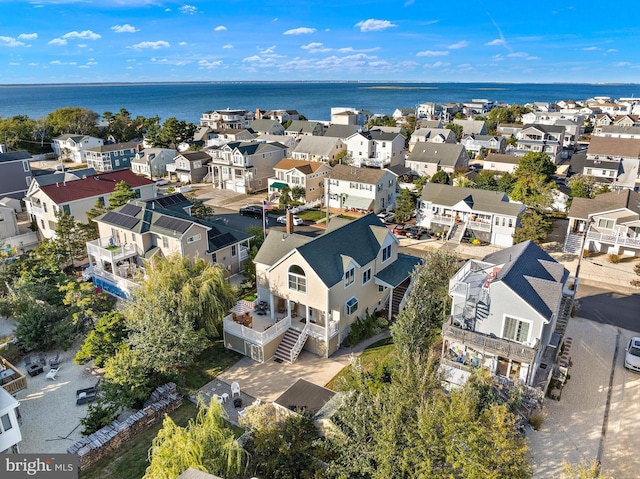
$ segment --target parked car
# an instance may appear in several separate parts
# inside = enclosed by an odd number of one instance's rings
[[[382,212],[377,215],[383,223],[388,224],[390,224],[394,222],[395,218],[395,214],[392,212]]]
[[[302,225],[303,224],[303,220],[299,217],[294,215],[292,218],[294,226]],[[286,216],[282,215],[284,216],[280,216],[277,218],[277,222],[282,224],[286,224]]]
[[[629,342],[626,349],[625,358],[624,364],[625,368],[635,371],[640,372],[640,337],[633,337]]]
[[[421,227],[417,226],[413,226],[406,229],[405,234],[408,238],[417,239],[425,239],[430,237],[430,236],[426,228]]]
[[[258,205],[248,205],[250,206],[246,206],[239,209],[239,214],[242,216],[251,216],[255,218],[262,218],[263,213],[263,209],[262,206]]]
[[[396,226],[392,229],[393,234],[400,236],[405,236],[408,228],[408,226],[404,224],[396,224]]]

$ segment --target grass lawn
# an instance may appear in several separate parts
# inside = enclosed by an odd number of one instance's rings
[[[83,479],[140,479],[144,474],[148,465],[147,461],[149,449],[153,440],[163,425],[161,421],[143,432],[117,450],[107,456],[87,470],[80,472],[79,477]],[[194,404],[189,401],[185,400],[183,404],[170,415],[176,424],[185,427],[189,420],[197,415],[198,409]]]
[[[326,218],[326,212],[319,210],[310,209],[312,210],[307,210],[299,213],[296,215],[304,220],[309,221],[316,222],[322,220]]]
[[[396,355],[395,347],[393,343],[393,339],[389,337],[376,342],[367,347],[359,357],[362,366],[364,371],[370,371],[374,369],[376,365],[394,359]],[[339,392],[342,381],[341,377],[349,380],[353,373],[351,365],[345,368],[336,375],[326,386],[327,388]]]
[[[339,218],[350,220],[354,220],[358,218],[351,216],[350,216],[343,214],[338,215]]]
[[[215,379],[217,376],[239,360],[245,356],[224,347],[222,339],[218,339],[198,357],[194,365],[189,368],[182,376],[184,380],[183,386],[190,392],[194,392],[209,382]]]

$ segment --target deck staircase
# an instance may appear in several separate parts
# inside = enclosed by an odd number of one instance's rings
[[[567,294],[563,294],[561,301],[557,319],[556,324],[555,332],[563,336],[564,336],[574,303],[574,296]]]
[[[568,233],[565,238],[563,248],[563,252],[573,254],[580,254],[580,249],[583,243],[583,236],[580,234],[572,233]]]
[[[274,355],[276,359],[293,364],[297,359],[308,337],[309,327],[308,322],[302,331],[291,327],[287,330]]]
[[[410,283],[411,278],[406,278],[401,284],[394,288],[391,300],[391,318],[395,318],[399,312],[401,304],[404,298]]]
[[[447,242],[458,244],[460,244],[462,238],[467,228],[468,223],[467,222],[463,223],[454,223],[449,233],[447,238]]]
[[[482,302],[478,302],[476,305],[476,319],[480,321],[485,319],[488,317],[489,313],[489,307],[486,303]]]

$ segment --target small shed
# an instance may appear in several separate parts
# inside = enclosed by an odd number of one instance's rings
[[[0,199],[0,205],[10,208],[12,208],[15,212],[17,214],[22,212],[22,208],[21,201],[17,199],[6,197],[4,197]]]

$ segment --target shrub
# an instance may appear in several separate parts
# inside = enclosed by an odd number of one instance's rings
[[[538,431],[542,425],[544,421],[544,417],[542,411],[535,411],[531,416],[529,419],[529,422],[534,429],[534,430]]]
[[[612,254],[614,253],[610,254],[609,253],[608,258],[609,262],[614,263],[612,264],[617,264],[619,263],[621,259],[619,255],[617,254]]]
[[[347,344],[354,345],[379,333],[388,325],[384,318],[379,318],[376,313],[375,309],[373,313],[369,313],[367,308],[364,318],[357,318],[351,326],[350,331],[346,339]]]
[[[481,243],[480,239],[474,238],[471,240],[471,244],[476,245],[480,245]]]
[[[83,435],[89,435],[107,425],[111,423],[116,418],[118,407],[111,403],[99,399],[97,402],[89,405],[87,417],[80,419],[80,423],[84,426]]]
[[[583,252],[583,258],[587,258],[591,256],[591,251],[588,249],[584,249]]]

